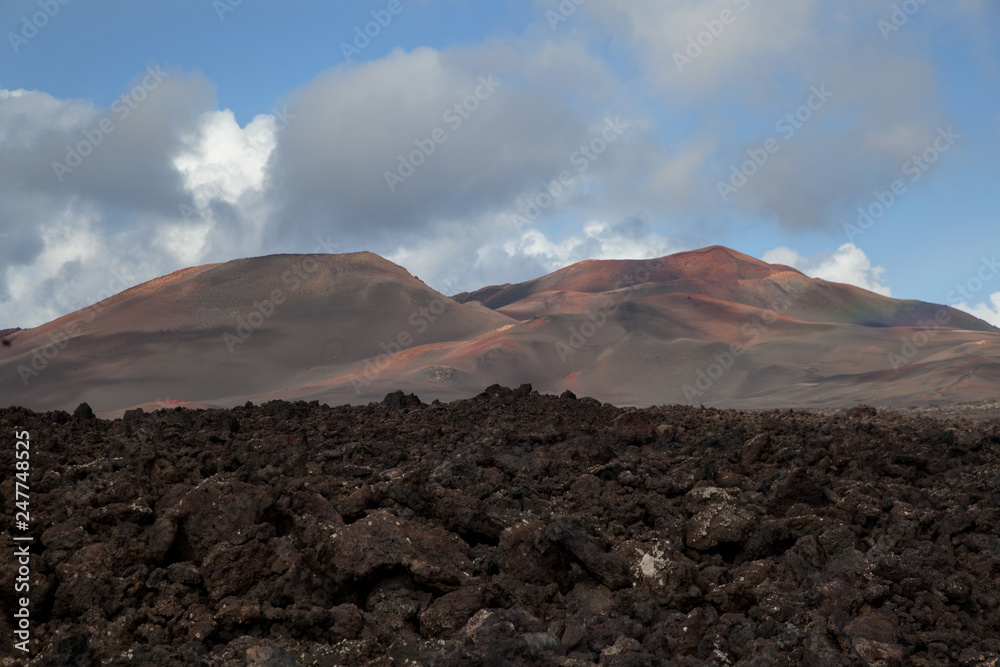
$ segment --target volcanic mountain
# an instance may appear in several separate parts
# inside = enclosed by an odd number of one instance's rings
[[[1000,330],[959,310],[920,301],[896,300],[852,286],[811,278],[788,266],[769,264],[726,248],[715,246],[651,260],[588,260],[524,283],[487,287],[450,298],[430,288],[402,268],[369,252],[340,255],[276,255],[191,268],[139,285],[95,305],[39,327],[7,333],[10,346],[0,347],[0,405],[18,404],[37,409],[71,409],[83,400],[108,416],[130,406],[229,405],[280,398],[363,404],[398,388],[428,400],[471,396],[489,385],[530,383],[539,391],[557,393],[567,389],[621,405],[688,403],[733,407],[837,406],[855,404],[919,404],[979,400],[1000,394]]]
[[[588,260],[569,266],[537,279],[514,285],[485,287],[475,292],[456,295],[455,300],[462,302],[479,301],[491,308],[520,319],[526,316],[550,314],[574,309],[569,303],[582,296],[627,290],[632,298],[682,294],[703,296],[718,301],[776,311],[804,322],[834,322],[876,327],[913,326],[933,317],[940,306],[920,301],[892,299],[854,286],[810,278],[796,269],[781,264],[770,264],[722,246],[712,246],[699,250],[684,252],[653,260]],[[947,307],[950,326],[975,331],[997,331],[994,327],[964,312]]]
[[[340,255],[276,255],[184,269],[134,287],[87,308],[35,328],[18,331],[6,338],[12,345],[0,348],[3,383],[0,404],[17,404],[40,408],[70,408],[84,400],[101,412],[138,404],[161,408],[185,402],[235,405],[259,394],[301,384],[376,357],[400,338],[410,346],[421,347],[470,338],[515,322],[487,308],[460,304],[433,290],[400,267],[376,255],[364,252]]]

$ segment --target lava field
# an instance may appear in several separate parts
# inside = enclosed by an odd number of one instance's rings
[[[863,406],[836,411],[732,411],[683,406],[621,408],[567,393],[555,396],[494,385],[475,398],[430,404],[398,391],[364,407],[276,402],[220,410],[131,411],[118,421],[98,420],[84,403],[73,413],[2,409],[0,605],[13,611],[23,593],[15,592],[15,432],[30,433],[30,656],[18,651],[12,614],[1,617],[0,665],[591,665],[957,665],[986,667],[1000,660],[1000,420],[940,419]]]

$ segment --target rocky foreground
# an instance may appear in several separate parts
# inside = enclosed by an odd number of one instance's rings
[[[124,420],[97,421],[85,404],[74,413],[0,410],[3,509],[0,607],[16,609],[14,541],[14,432],[27,428],[32,442],[31,475],[31,665],[583,665],[997,665],[1000,651],[1000,423],[908,417],[863,406],[829,415],[796,411],[742,412],[686,407],[623,409],[566,394],[557,397],[493,386],[477,398],[430,406],[397,392],[378,404],[334,407],[282,402],[224,410],[129,413]],[[22,664],[8,612],[0,620],[1,664]]]

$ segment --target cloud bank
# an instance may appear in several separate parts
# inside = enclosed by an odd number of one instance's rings
[[[241,126],[232,111],[217,105],[214,84],[202,75],[152,65],[122,85],[122,95],[106,108],[33,90],[0,91],[0,326],[33,326],[93,302],[117,274],[138,282],[190,265],[279,252],[372,250],[404,265],[431,285],[449,293],[531,278],[579,259],[656,256],[715,242],[746,220],[787,229],[839,232],[850,213],[899,176],[902,164],[931,145],[939,128],[949,124],[927,29],[916,19],[888,33],[877,26],[890,15],[886,3],[767,2],[755,0],[589,0],[554,24],[545,12],[559,11],[559,2],[537,0],[539,22],[510,39],[441,49],[392,50],[380,58],[329,68]],[[890,294],[884,274],[857,245],[847,244],[825,255],[807,258],[784,246],[765,255],[811,274]],[[971,1],[925,7],[926,19],[974,35],[990,5]]]

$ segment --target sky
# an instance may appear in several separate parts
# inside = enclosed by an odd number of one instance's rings
[[[1000,186],[1000,3],[984,0],[796,0],[383,0],[358,2],[201,0],[142,3],[119,0],[4,0],[0,10],[0,328],[36,326],[134,285],[189,266],[278,253],[373,251],[393,261],[445,294],[531,279],[583,259],[654,257],[715,244],[888,295],[954,305],[1000,326]]]

